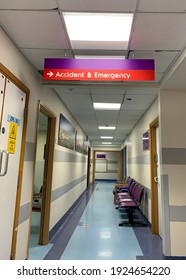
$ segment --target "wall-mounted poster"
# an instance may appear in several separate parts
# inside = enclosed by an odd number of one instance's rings
[[[75,146],[75,150],[80,153],[83,153],[83,146],[84,142],[83,144],[84,141],[82,133],[81,135],[77,130],[76,133],[76,137]]]
[[[75,144],[75,129],[65,117],[61,114],[60,115],[59,125],[58,140],[58,144],[67,148],[74,150]]]
[[[143,150],[149,150],[149,131],[146,131],[143,135]]]
[[[83,147],[83,153],[86,155],[88,155],[89,141],[88,142],[85,138],[84,140]]]
[[[96,158],[101,159],[106,158],[106,154],[98,154],[97,153]]]

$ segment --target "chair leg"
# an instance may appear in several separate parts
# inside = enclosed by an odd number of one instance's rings
[[[120,223],[119,222],[119,226],[130,225],[132,222],[132,211],[131,207],[130,207],[126,209],[128,213],[127,212],[128,216],[128,221],[124,221]]]
[[[134,221],[133,218],[133,211],[134,209],[130,207],[128,209],[128,221],[123,222],[119,223],[119,226],[131,225],[132,226],[137,226],[137,225],[145,227],[147,226],[147,223],[145,223],[145,220],[143,216],[143,221],[137,222],[139,221]]]

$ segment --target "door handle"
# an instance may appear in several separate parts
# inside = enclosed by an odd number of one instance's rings
[[[158,177],[154,177],[154,180],[157,184],[159,182]]]
[[[0,176],[5,176],[7,174],[8,166],[9,157],[9,153],[5,150],[0,149]]]

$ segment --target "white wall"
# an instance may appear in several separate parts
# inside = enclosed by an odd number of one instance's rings
[[[160,118],[161,140],[161,172],[163,196],[163,225],[164,223],[163,239],[167,241],[163,243],[164,255],[179,256],[186,256],[186,244],[185,240],[186,232],[186,189],[185,185],[186,177],[186,107],[186,92],[172,91],[162,91],[160,93]]]
[[[59,114],[62,113],[76,129],[83,133],[81,129],[57,96],[48,88],[43,86],[41,83],[41,77],[31,66],[21,53],[20,53],[12,42],[2,29],[0,29],[0,62],[7,68],[30,89],[30,93],[28,117],[28,122],[26,140],[25,163],[24,161],[23,179],[20,212],[16,253],[16,259],[23,259],[27,258],[27,249],[29,234],[29,226],[31,203],[32,197],[34,158],[35,142],[38,101],[39,100],[52,111],[56,114],[57,119],[56,128],[56,142],[58,138],[58,134]],[[50,225],[50,229],[54,226],[69,208],[72,204],[86,188],[86,178],[85,178],[87,170],[87,156],[57,145],[55,145],[54,171],[53,174],[52,199]]]
[[[146,190],[145,195],[145,202],[143,206],[143,212],[151,222],[151,202],[150,169],[150,150],[143,150],[143,134],[149,129],[149,125],[158,115],[158,99],[156,99],[150,107],[146,113],[141,119],[127,138],[122,145],[122,149],[127,145],[127,175],[133,178],[140,183],[145,186]]]

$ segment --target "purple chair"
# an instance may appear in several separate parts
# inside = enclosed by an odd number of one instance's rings
[[[144,189],[141,185],[137,184],[135,187],[131,197],[120,199],[119,204],[119,209],[124,209],[127,211],[128,217],[128,222],[122,222],[118,225],[120,226],[124,226],[125,224],[129,224],[133,225],[135,224],[139,224],[139,222],[135,222],[133,218],[133,213],[135,209],[138,209],[139,211],[139,206],[140,206],[143,194]],[[147,226],[147,224],[143,222],[141,222],[140,225]]]

